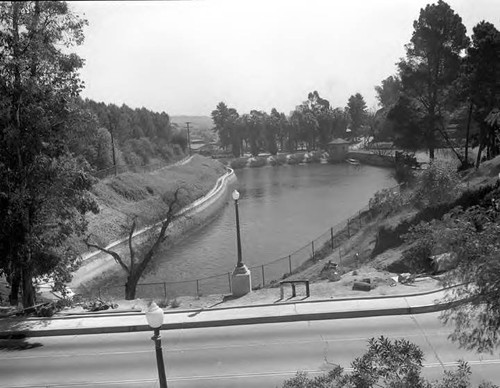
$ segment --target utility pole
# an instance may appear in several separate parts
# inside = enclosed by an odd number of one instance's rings
[[[186,122],[187,130],[187,134],[188,148],[189,156],[191,156],[191,150],[190,133],[190,129],[189,124],[190,126],[191,122]]]
[[[114,119],[111,114],[108,114],[109,122],[109,131],[111,136],[112,150],[112,154],[114,170],[114,174],[116,177],[117,173],[116,158],[115,154],[114,135],[114,131],[116,126],[115,123]]]

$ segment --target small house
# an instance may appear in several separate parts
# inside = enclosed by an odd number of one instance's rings
[[[329,156],[330,161],[337,162],[341,162],[345,160],[350,142],[343,139],[338,138],[333,140],[327,144],[327,149]]]

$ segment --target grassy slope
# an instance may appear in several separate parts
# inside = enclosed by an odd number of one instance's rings
[[[185,165],[167,168],[146,174],[127,173],[99,181],[92,190],[99,204],[100,213],[96,215],[88,215],[89,224],[88,232],[94,236],[94,240],[102,244],[107,244],[121,237],[126,236],[126,229],[130,224],[132,217],[137,217],[139,227],[151,224],[157,221],[159,214],[163,214],[167,208],[162,199],[162,195],[173,192],[178,187],[182,187],[182,199],[183,205],[190,203],[204,195],[213,188],[218,178],[225,173],[225,168],[220,162],[197,155],[194,155],[192,160]],[[72,242],[82,252],[86,250],[84,243],[79,239]]]

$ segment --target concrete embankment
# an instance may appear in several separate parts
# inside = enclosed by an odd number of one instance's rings
[[[227,202],[229,198],[229,194],[236,181],[236,177],[232,169],[228,169],[226,173],[218,179],[212,190],[205,195],[179,211],[177,219],[172,223],[169,229],[169,238],[168,243],[172,244],[183,238],[187,232],[203,225],[216,215]],[[118,265],[110,255],[97,251],[82,254],[83,263],[79,270],[74,273],[74,277],[69,287],[80,292],[81,288],[85,289],[85,284],[98,277],[102,277],[103,273],[121,270]],[[123,238],[106,246],[106,248],[114,251],[121,255],[128,256],[128,238]],[[147,240],[150,235],[149,232],[157,228],[159,224],[146,227],[138,231],[134,235],[134,242],[139,244]]]
[[[351,158],[359,160],[363,164],[384,167],[394,167],[395,163],[394,156],[388,155],[381,155],[373,153],[369,151],[349,151],[346,156],[347,158]]]

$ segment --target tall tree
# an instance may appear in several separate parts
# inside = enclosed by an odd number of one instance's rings
[[[70,154],[68,150],[68,134],[73,126],[81,122],[80,111],[75,103],[82,86],[77,73],[83,62],[77,55],[67,52],[66,48],[83,42],[82,29],[86,22],[73,14],[65,2],[54,1],[48,2],[35,1],[31,2],[0,2],[0,123],[0,199],[0,242],[1,272],[5,272],[12,284],[11,303],[17,303],[17,287],[21,283],[23,306],[32,306],[35,301],[33,278],[51,275],[59,286],[68,280],[77,258],[74,252],[63,249],[63,244],[69,235],[82,233],[86,226],[84,215],[88,210],[97,211],[97,206],[87,193],[92,181],[86,172],[84,163]]]
[[[406,58],[400,61],[398,65],[402,85],[403,93],[412,100],[412,107],[421,115],[421,136],[416,136],[422,139],[424,148],[428,149],[430,160],[434,159],[434,152],[437,145],[437,134],[444,134],[444,113],[450,87],[459,74],[460,64],[460,56],[464,49],[468,47],[469,40],[466,35],[466,29],[459,15],[454,12],[448,4],[440,0],[435,4],[427,5],[425,9],[421,9],[419,17],[413,24],[414,30],[410,42],[406,47]]]
[[[214,130],[218,133],[221,144],[224,148],[226,148],[231,145],[234,156],[240,156],[240,147],[241,141],[239,131],[238,118],[239,116],[237,111],[233,108],[229,108],[224,102],[220,102],[211,114],[214,125],[215,125]]]
[[[354,135],[359,133],[361,126],[365,123],[367,111],[367,107],[363,97],[360,93],[355,93],[357,94],[351,96],[348,101],[347,108],[351,121],[351,129]]]
[[[377,94],[377,99],[379,103],[382,108],[389,108],[395,104],[398,100],[400,96],[401,92],[401,83],[400,79],[396,76],[390,76],[383,80],[380,86],[374,86]]]
[[[478,167],[481,160],[481,155],[484,148],[486,149],[488,159],[495,156],[499,153],[499,145],[496,139],[497,132],[495,126],[490,125],[486,119],[491,111],[495,108],[500,106],[500,32],[490,23],[482,21],[473,28],[472,43],[467,52],[467,56],[465,59],[465,68],[466,88],[471,104],[473,117],[478,124],[480,129],[479,138],[479,147],[477,156],[476,167]]]

